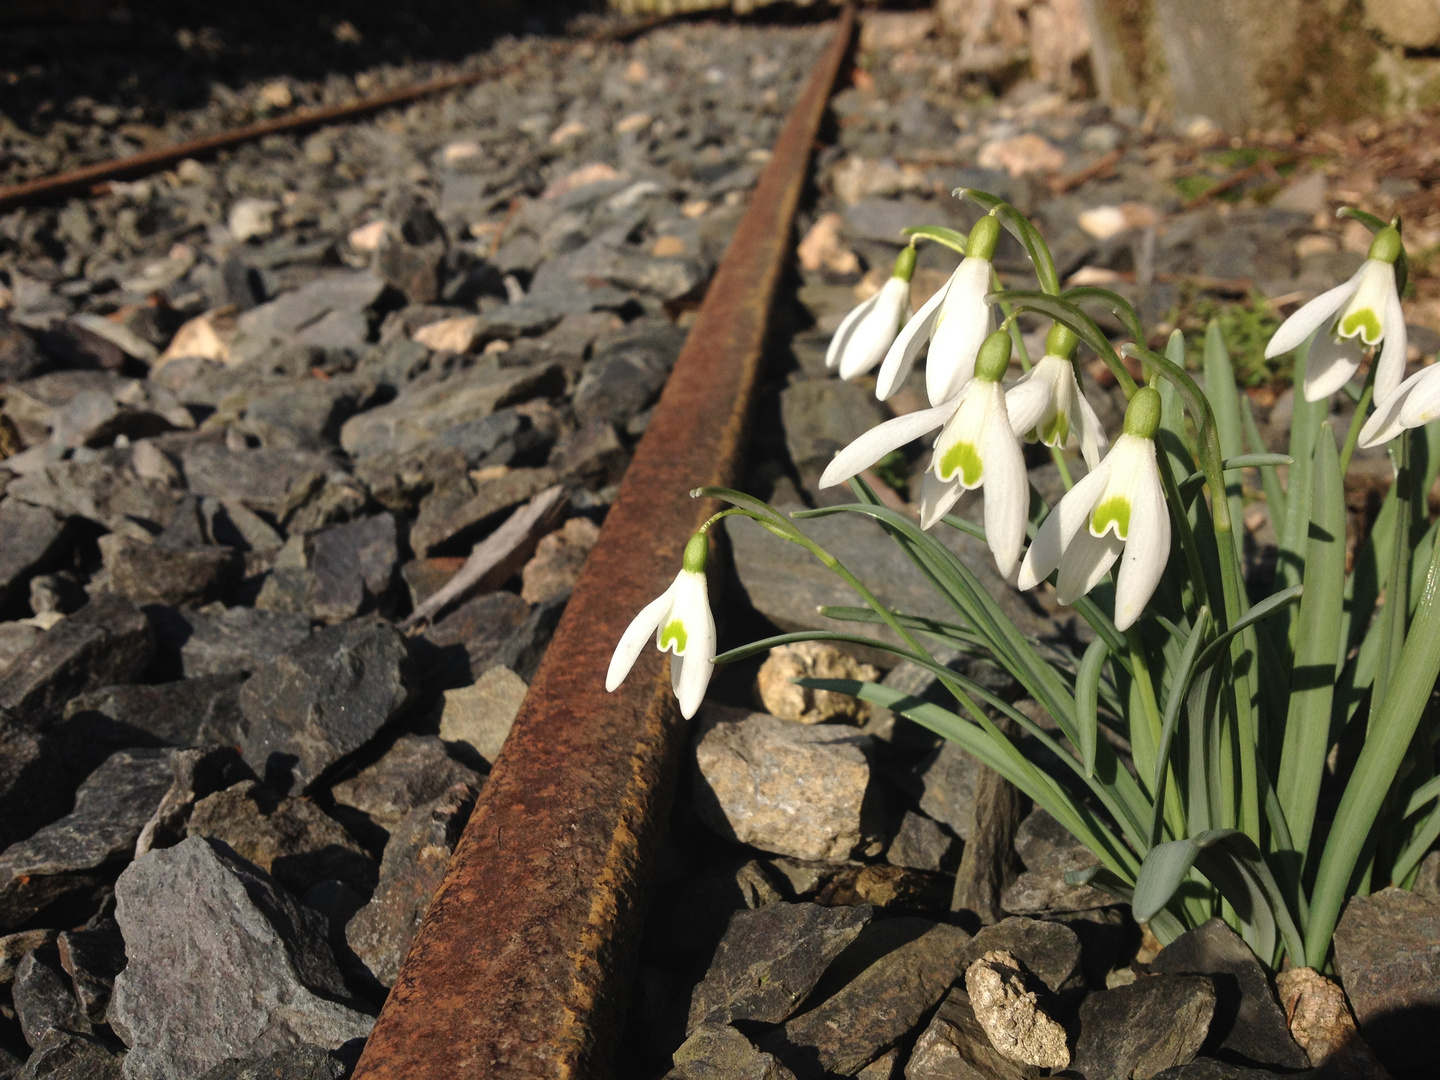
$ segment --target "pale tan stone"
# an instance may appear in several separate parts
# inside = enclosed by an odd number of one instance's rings
[[[815,690],[795,685],[792,680],[800,678],[876,680],[880,674],[874,666],[861,663],[827,642],[800,642],[774,648],[760,670],[758,678],[760,696],[767,710],[777,717],[805,724],[813,724],[835,720],[860,724],[870,716],[870,705],[849,695],[823,690]]]
[[[385,234],[386,227],[384,220],[375,220],[354,229],[348,235],[348,242],[353,251],[366,253],[375,251],[379,246]]]
[[[477,682],[471,686],[445,691],[439,730],[440,737],[443,741],[466,744],[491,764],[499,755],[528,688],[523,679],[505,666],[496,666],[485,671]]]
[[[677,257],[686,254],[686,244],[682,238],[672,235],[662,235],[656,239],[651,248],[651,254],[656,257]]]
[[[233,307],[224,307],[209,311],[186,322],[178,330],[169,345],[152,366],[152,374],[171,361],[184,357],[196,357],[226,363],[230,363],[230,344],[234,337],[236,324]]]
[[[436,321],[416,329],[411,336],[413,340],[432,350],[457,353],[469,352],[478,341],[481,327],[480,316],[463,316]]]
[[[803,268],[808,271],[815,272],[823,269],[836,274],[858,273],[859,267],[858,257],[845,246],[841,238],[843,219],[838,213],[830,212],[822,215],[811,227],[798,246],[797,254]]]
[[[1313,1066],[1329,1065],[1338,1074],[1360,1080],[1383,1080],[1388,1076],[1360,1034],[1341,987],[1308,966],[1281,971],[1276,977],[1276,987],[1281,1005],[1288,1019],[1291,1036],[1305,1052]]]
[[[1043,1010],[1034,991],[1028,988],[1025,974],[1018,960],[1007,951],[988,951],[966,969],[965,984],[975,1015],[996,1051],[1015,1062],[1060,1070],[1070,1064],[1065,1029]]]
[[[537,546],[536,553],[526,564],[522,572],[522,598],[531,603],[539,603],[565,595],[572,590],[588,556],[598,540],[599,528],[588,518],[579,517],[568,520],[562,528],[542,538]]]
[[[1003,169],[1013,177],[1036,173],[1053,172],[1063,167],[1066,160],[1064,152],[1041,136],[1033,133],[1026,133],[1010,139],[993,142],[982,147],[978,156],[978,162],[983,168]]]

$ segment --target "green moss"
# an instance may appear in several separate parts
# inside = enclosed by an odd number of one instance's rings
[[[1288,353],[1271,360],[1264,358],[1265,348],[1281,321],[1270,307],[1265,297],[1257,291],[1242,301],[1222,301],[1204,294],[1183,299],[1175,321],[1185,329],[1187,340],[1187,356],[1191,365],[1197,367],[1203,354],[1204,330],[1212,318],[1218,321],[1222,335],[1230,352],[1237,380],[1242,386],[1249,387],[1290,383],[1293,379],[1293,355]]]

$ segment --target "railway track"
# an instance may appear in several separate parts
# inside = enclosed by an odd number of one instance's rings
[[[755,384],[777,287],[790,252],[793,222],[826,102],[849,45],[854,15],[847,8],[787,121],[700,310],[589,561],[354,1075],[367,1080],[428,1076],[477,1079],[612,1076],[621,1013],[687,731],[669,692],[667,667],[654,655],[615,694],[605,694],[602,676],[615,642],[638,608],[659,591],[690,534],[713,509],[687,497],[695,485],[732,483],[740,464]]]

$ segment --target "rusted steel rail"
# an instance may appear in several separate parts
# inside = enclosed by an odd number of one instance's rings
[[[339,105],[302,109],[282,117],[230,129],[210,135],[0,188],[0,211],[31,204],[48,202],[79,194],[89,194],[100,184],[152,174],[189,158],[199,159],[274,134],[293,133],[350,120],[447,91],[499,78],[524,67],[514,64],[463,72],[413,84]],[[590,41],[626,40],[670,19],[663,15],[613,24],[587,37]],[[565,46],[553,46],[557,51]]]
[[[696,485],[732,483],[736,476],[774,296],[789,253],[792,227],[818,126],[852,32],[849,8],[789,117],[709,290],[573,596],[354,1075],[360,1080],[524,1080],[611,1077],[624,1004],[687,730],[670,695],[666,659],[650,650],[617,693],[605,694],[604,675],[613,646],[638,609],[663,591],[677,570],[685,541],[712,508],[687,496]]]

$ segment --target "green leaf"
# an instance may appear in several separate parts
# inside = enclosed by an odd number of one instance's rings
[[[1304,594],[1304,585],[1297,585],[1272,595],[1253,607],[1238,621],[1209,644],[1196,662],[1196,667],[1202,669],[1218,659],[1226,645],[1232,637],[1283,610],[1300,599]]]
[[[1083,766],[1087,776],[1093,776],[1098,736],[1098,715],[1097,700],[1099,684],[1103,668],[1110,651],[1105,641],[1098,637],[1087,647],[1076,677],[1075,696],[1076,724]]]
[[[968,240],[965,234],[952,229],[939,226],[922,225],[907,227],[901,230],[903,235],[931,240],[939,243],[957,252],[963,256],[966,252]]]
[[[1204,845],[1195,858],[1195,865],[1227,900],[1241,921],[1244,938],[1257,955],[1273,963],[1281,942],[1293,960],[1303,955],[1304,942],[1284,895],[1258,848],[1248,836],[1231,830],[1218,830],[1222,835]]]
[[[1082,869],[1065,872],[1064,881],[1071,886],[1089,886],[1114,897],[1124,903],[1133,904],[1133,887],[1101,865],[1093,865]],[[1188,928],[1177,916],[1168,910],[1162,909],[1147,922],[1152,933],[1163,945],[1167,945],[1180,936]]]
[[[1182,707],[1186,700],[1195,671],[1195,663],[1200,647],[1204,641],[1210,625],[1210,613],[1208,607],[1202,606],[1198,612],[1173,675],[1162,723],[1161,734],[1151,786],[1157,808],[1151,827],[1151,844],[1159,841],[1163,817],[1159,808],[1163,807],[1167,777],[1170,767],[1170,754]]]
[[[1128,300],[1114,292],[1097,286],[1080,286],[1066,290],[1061,294],[1062,298],[1078,306],[1088,302],[1096,302],[1102,305],[1119,319],[1132,339],[1142,343],[1147,339],[1138,314]]]
[[[1370,716],[1367,737],[1343,795],[1321,857],[1313,890],[1305,943],[1306,963],[1319,969],[1326,961],[1334,928],[1350,888],[1359,858],[1410,744],[1440,672],[1440,547],[1431,559],[1421,599],[1384,703]]]
[[[1314,403],[1305,401],[1303,393],[1294,393],[1289,453],[1294,462],[1289,471],[1285,518],[1277,524],[1278,552],[1275,587],[1282,590],[1302,581],[1310,520],[1310,502],[1313,487],[1312,470],[1314,446],[1322,423],[1329,411],[1329,401]],[[1275,642],[1285,645],[1287,654],[1281,658],[1288,661],[1294,645],[1291,617],[1285,614],[1273,628]],[[1303,371],[1313,336],[1296,349],[1296,371]]]
[[[1342,622],[1346,526],[1346,511],[1339,455],[1331,425],[1327,421],[1320,429],[1314,455],[1310,529],[1305,562],[1304,595],[1299,608],[1294,661],[1276,792],[1300,860],[1295,870],[1302,868],[1313,827],[1329,744],[1330,718]]]
[[[1239,397],[1230,356],[1217,320],[1212,319],[1207,327],[1203,357],[1206,396],[1213,411],[1221,454],[1226,459],[1237,458],[1243,450]],[[1225,482],[1232,526],[1231,534],[1238,556],[1243,558],[1243,504],[1241,486],[1238,476],[1232,484],[1227,475]]]
[[[1275,466],[1281,464],[1293,464],[1293,460],[1287,454],[1284,462],[1255,462],[1260,468],[1262,485],[1266,498],[1267,507],[1273,527],[1278,528],[1285,518],[1285,493]],[[1259,431],[1248,396],[1242,396],[1241,401],[1241,416],[1248,446],[1254,456],[1259,457],[1266,455],[1267,447]]]
[[[1227,830],[1210,830],[1195,837],[1156,844],[1145,855],[1135,882],[1132,904],[1133,917],[1140,922],[1147,922],[1166,906],[1189,874],[1202,847],[1217,840]]]

